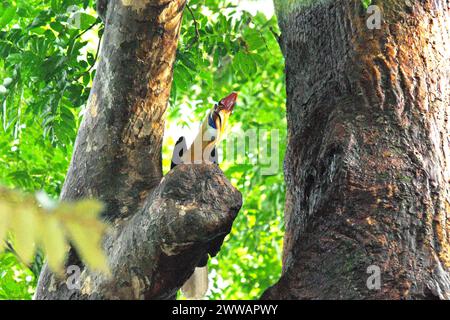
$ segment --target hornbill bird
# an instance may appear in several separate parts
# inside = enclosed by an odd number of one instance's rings
[[[171,169],[181,163],[192,163],[196,164],[201,163],[213,163],[218,164],[218,154],[216,151],[216,147],[225,134],[226,125],[236,103],[237,93],[233,92],[218,102],[208,113],[200,128],[199,132],[190,147],[187,148],[185,137],[180,137],[176,143],[174,148],[171,165]],[[200,261],[192,276],[188,279],[181,289],[185,297],[189,299],[200,299],[206,294],[208,287],[208,273],[207,269],[208,253]]]

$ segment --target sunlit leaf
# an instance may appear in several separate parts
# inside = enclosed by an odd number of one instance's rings
[[[26,206],[18,207],[16,208],[12,207],[12,212],[10,212],[10,229],[14,236],[14,246],[15,250],[19,256],[25,263],[29,263],[31,260],[35,251],[35,243],[36,225],[37,223],[35,215],[34,208]]]
[[[55,217],[49,215],[48,217],[40,217],[44,220],[40,224],[39,234],[40,238],[39,243],[42,245],[43,249],[47,254],[47,258],[50,268],[61,274],[64,262],[67,249],[66,244],[65,237],[62,225],[59,220]]]
[[[99,214],[102,210],[103,206],[98,201],[90,200],[86,200],[75,203],[70,210],[70,214],[61,215],[64,221],[64,225],[77,250],[87,265],[92,269],[107,273],[109,269],[106,257],[102,250],[101,242],[106,228],[104,224],[99,221]]]
[[[16,7],[12,6],[6,9],[0,17],[0,28],[2,28],[5,26],[13,19],[16,12]]]
[[[9,230],[14,250],[24,263],[30,263],[37,246],[40,245],[48,257],[49,266],[55,271],[61,273],[68,246],[68,239],[73,243],[88,267],[105,273],[109,272],[107,261],[102,248],[102,239],[108,227],[99,219],[103,206],[98,200],[83,200],[72,203],[64,202],[60,204],[56,203],[41,192],[37,194],[37,199],[30,195],[25,195],[16,191],[0,187],[0,241],[5,240]]]

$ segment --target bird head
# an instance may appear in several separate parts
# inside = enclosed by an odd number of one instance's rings
[[[221,100],[215,105],[210,114],[209,121],[209,125],[213,128],[217,130],[218,134],[217,140],[220,140],[224,133],[227,125],[228,119],[232,112],[236,103],[237,97],[237,93],[233,92]]]

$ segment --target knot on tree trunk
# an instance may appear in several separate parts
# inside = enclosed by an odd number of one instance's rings
[[[97,0],[96,9],[98,16],[101,18],[103,22],[106,22],[106,14],[108,2],[108,0]]]
[[[190,276],[201,259],[207,254],[214,256],[218,253],[225,237],[231,230],[232,224],[242,204],[242,197],[239,191],[235,189],[216,165],[194,164],[194,165],[178,165],[164,177],[160,184],[150,196],[142,214],[146,216],[150,215],[151,225],[157,226],[158,244],[160,251],[157,258],[159,271],[154,279],[154,285],[149,296],[160,298],[171,298]]]
[[[213,256],[218,252],[217,243],[222,243],[224,237],[230,232],[232,224],[242,204],[242,196],[231,184],[216,165],[193,165],[180,165],[174,168],[162,181],[151,197],[149,211],[160,224],[161,246],[164,253],[171,256],[196,247],[208,248],[208,252]]]

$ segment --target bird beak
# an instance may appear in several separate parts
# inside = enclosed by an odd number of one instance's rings
[[[222,110],[226,110],[230,113],[232,112],[234,107],[236,103],[237,97],[237,93],[235,92],[233,92],[226,97],[222,99],[219,103],[219,107],[222,106]]]
[[[237,93],[233,92],[226,97],[221,100],[218,104],[217,112],[218,112],[220,116],[216,120],[216,127],[219,128],[219,139],[223,136],[227,125],[228,119],[232,112],[236,103],[237,97]]]

